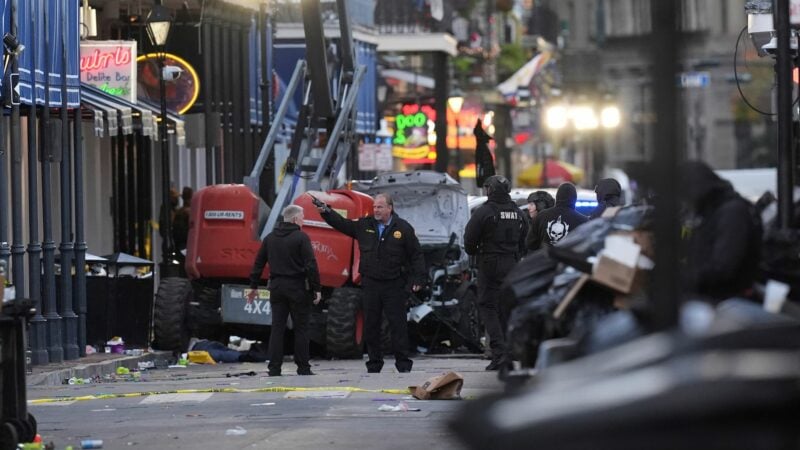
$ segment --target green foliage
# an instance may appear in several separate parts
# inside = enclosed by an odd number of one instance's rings
[[[499,79],[503,79],[508,77],[521,68],[528,61],[528,56],[520,44],[513,43],[501,45],[501,51],[497,63],[497,74]]]
[[[463,17],[468,18],[471,16],[472,12],[476,6],[477,0],[467,0],[463,8],[457,8],[459,15]]]
[[[474,67],[477,61],[474,57],[465,55],[461,55],[453,58],[453,66],[455,74],[457,79],[464,80],[471,74]]]

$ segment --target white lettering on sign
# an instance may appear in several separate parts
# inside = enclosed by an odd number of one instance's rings
[[[518,218],[516,212],[504,211],[500,211],[501,219],[510,219],[515,220]]]
[[[208,220],[244,220],[244,211],[225,211],[213,210],[209,210],[204,212],[204,218]]]
[[[271,315],[271,305],[269,301],[259,300],[254,300],[251,302],[246,302],[243,307],[244,311],[250,314],[258,314]]]

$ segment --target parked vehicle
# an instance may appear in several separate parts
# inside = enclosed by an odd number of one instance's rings
[[[575,209],[580,213],[587,216],[596,208],[598,204],[595,192],[589,189],[577,188],[578,196]],[[557,189],[551,188],[518,188],[511,190],[510,195],[520,208],[527,212],[528,203],[527,199],[530,194],[539,190],[543,190],[549,193],[555,198]],[[471,213],[481,205],[486,202],[487,196],[470,196],[468,200],[469,208]]]

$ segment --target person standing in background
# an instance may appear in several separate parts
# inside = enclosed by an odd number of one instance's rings
[[[248,301],[254,300],[257,293],[257,288],[265,265],[269,262],[270,276],[268,285],[272,315],[272,320],[268,350],[269,359],[268,368],[269,376],[280,376],[283,360],[283,339],[288,318],[291,314],[294,328],[294,358],[298,375],[314,375],[310,366],[308,328],[310,319],[312,299],[314,304],[318,304],[321,299],[321,288],[318,268],[309,237],[301,231],[304,217],[303,209],[296,205],[289,205],[282,212],[283,220],[263,241],[255,260],[250,276],[250,291]]]
[[[505,344],[505,332],[513,304],[499,297],[500,287],[505,277],[524,254],[525,248],[524,243],[527,232],[527,222],[523,213],[510,196],[510,183],[504,176],[494,175],[486,180],[488,200],[474,212],[466,226],[464,234],[465,252],[478,258],[478,304],[481,318],[489,335],[492,360],[485,370],[498,370],[510,368],[511,360]]]
[[[538,214],[533,221],[531,233],[527,241],[528,252],[537,250],[545,246],[552,246],[564,238],[577,227],[586,222],[588,218],[574,210],[577,199],[577,188],[571,183],[565,182],[559,186],[555,200],[555,206]]]

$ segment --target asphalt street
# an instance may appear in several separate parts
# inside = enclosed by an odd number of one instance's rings
[[[502,390],[494,372],[484,372],[487,361],[476,357],[417,357],[411,373],[397,373],[390,358],[381,374],[368,374],[362,361],[312,361],[313,376],[297,376],[293,362],[284,363],[283,377],[268,377],[266,363],[249,363],[210,365],[191,365],[187,368],[146,370],[137,381],[131,376],[121,376],[90,384],[41,387],[28,387],[29,411],[36,417],[44,442],[55,442],[57,450],[72,445],[79,449],[81,439],[101,439],[104,449],[395,449],[421,448],[454,449],[463,447],[445,426],[453,412],[470,399]],[[456,371],[464,377],[463,400],[418,401],[408,394],[406,388],[448,371]],[[408,411],[379,411],[382,405],[408,407]]]

